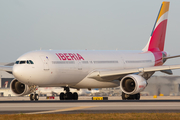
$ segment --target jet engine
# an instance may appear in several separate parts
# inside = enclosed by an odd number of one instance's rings
[[[128,75],[123,78],[122,79],[120,82],[120,88],[124,93],[129,94],[136,94],[143,91],[147,85],[147,81],[141,76],[133,74],[129,74],[131,75]]]
[[[15,95],[20,96],[26,95],[31,93],[30,90],[29,86],[18,81],[17,79],[13,79],[11,82],[10,86],[11,90]]]

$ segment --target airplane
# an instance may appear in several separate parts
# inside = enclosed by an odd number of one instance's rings
[[[170,56],[164,51],[164,47],[169,7],[170,2],[163,1],[161,6],[151,34],[149,40],[147,44],[142,50],[134,51],[108,50],[43,50],[33,51],[26,53],[19,57],[13,66],[0,66],[0,70],[8,72],[14,75],[15,79],[11,82],[10,87],[13,92],[17,95],[21,96],[25,95],[30,94],[30,100],[38,100],[39,98],[38,94],[36,94],[36,87],[63,87],[65,92],[61,92],[59,96],[59,100],[78,100],[78,96],[77,92],[71,93],[69,88],[82,89],[103,88],[118,87],[119,85],[122,92],[122,100],[140,100],[140,93],[145,89],[148,84],[147,81],[156,71],[160,71],[167,74],[171,75],[173,69],[180,69],[180,64],[176,65],[163,65],[167,60],[173,58],[180,57],[180,55]]]
[[[3,86],[3,88],[7,88],[8,84],[8,81],[6,81]]]

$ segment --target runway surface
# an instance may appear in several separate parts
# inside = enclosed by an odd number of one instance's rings
[[[0,101],[0,114],[22,114],[20,113],[27,114],[41,114],[62,113],[66,114],[73,113],[114,113],[141,112],[180,112],[180,100],[149,100],[129,101],[116,100],[98,101],[87,100],[69,101],[49,100],[33,101],[29,101],[25,100],[27,101]]]

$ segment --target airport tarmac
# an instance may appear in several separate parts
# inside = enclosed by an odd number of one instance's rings
[[[90,97],[81,97],[80,96],[81,100],[75,101],[70,101],[72,100],[67,101],[53,100],[46,100],[32,101],[28,101],[29,97],[24,97],[23,96],[24,100],[22,100],[22,97],[11,97],[11,99],[5,100],[7,101],[1,99],[7,97],[0,97],[0,114],[22,114],[20,113],[27,114],[38,114],[59,113],[67,114],[72,113],[117,113],[138,112],[180,112],[180,99],[169,99],[169,98],[165,100],[161,99],[162,100],[155,99],[147,100],[149,99],[131,101],[127,101],[119,100],[119,97],[108,97],[112,99],[111,100],[101,101],[83,100]],[[12,98],[19,98],[15,100],[12,100]],[[180,97],[175,97],[178,98]]]
[[[39,114],[58,113],[105,113],[116,113],[135,112],[180,112],[180,101],[178,102],[170,102],[172,101],[166,102],[140,102],[131,102],[133,101],[126,102],[122,102],[118,101],[114,102],[110,101],[102,102],[93,102],[89,101],[85,102],[76,102],[72,101],[68,102],[57,102],[47,101],[45,102],[34,102],[20,103],[16,102],[12,103],[0,103],[0,114],[22,114],[20,113],[29,114]]]
[[[141,98],[139,99],[144,100],[180,100],[180,96],[157,96],[157,98],[155,98],[152,96],[141,96]],[[16,97],[18,96],[13,97],[15,96],[10,97],[4,96],[6,97],[0,97],[0,101],[24,101],[29,100],[29,96],[22,96]],[[79,96],[78,100],[92,100],[92,96]],[[108,100],[122,100],[121,96],[108,96]],[[45,97],[39,97],[39,100],[59,100],[59,96],[55,96],[57,97],[54,97],[54,99],[48,99]]]

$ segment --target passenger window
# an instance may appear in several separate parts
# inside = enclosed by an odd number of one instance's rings
[[[34,64],[32,60],[30,60],[28,61],[32,64]]]
[[[20,64],[25,64],[27,62],[25,61],[20,61]]]
[[[19,64],[19,61],[16,61],[15,64]]]

